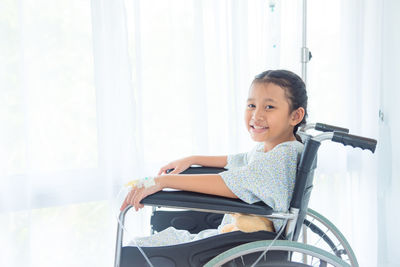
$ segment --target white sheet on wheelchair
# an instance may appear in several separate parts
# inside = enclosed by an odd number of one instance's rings
[[[178,230],[172,227],[170,227],[162,231],[151,236],[138,238],[136,240],[137,245],[141,247],[164,246],[174,245],[198,240],[204,238],[216,235],[218,234],[218,229],[210,229],[204,230],[196,234],[192,234],[185,230]],[[131,246],[135,246],[135,244],[132,240],[129,245]]]
[[[143,237],[136,238],[137,245],[145,247],[162,246],[174,245],[184,243],[190,242],[213,236],[219,234],[221,229],[225,224],[229,224],[233,222],[233,217],[228,214],[224,216],[223,220],[218,228],[219,229],[210,229],[204,230],[196,234],[192,234],[188,231],[175,229],[174,227],[170,227],[162,231],[151,236]],[[135,244],[132,240],[128,245],[131,246],[135,246]]]

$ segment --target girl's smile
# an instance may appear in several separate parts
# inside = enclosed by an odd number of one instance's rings
[[[260,134],[266,132],[268,129],[268,127],[263,126],[259,126],[255,124],[250,124],[251,129],[249,130],[254,134]]]

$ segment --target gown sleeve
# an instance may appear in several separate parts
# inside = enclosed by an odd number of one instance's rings
[[[257,150],[262,148],[263,147],[262,143],[259,143],[250,151],[246,153],[241,153],[232,155],[228,155],[227,160],[227,164],[225,167],[225,169],[229,169],[227,170],[234,168],[242,167],[247,165],[250,158],[252,158],[252,157]]]
[[[225,169],[229,169],[228,170],[236,167],[245,166],[247,163],[247,153],[239,153],[241,154],[232,155],[228,155],[227,160],[227,164],[225,167]]]
[[[301,152],[298,146],[284,143],[279,145],[269,152],[255,152],[248,160],[247,165],[242,165],[239,167],[231,168],[224,172],[220,173],[220,175],[230,190],[238,197],[242,200],[250,204],[260,201],[262,201],[276,211],[280,212],[284,212],[288,211],[294,187],[296,174],[297,162]],[[282,220],[273,219],[275,229],[279,229],[283,224]]]
[[[289,144],[281,144],[276,147],[267,153],[263,152],[255,152],[253,156],[248,161],[246,165],[242,165],[238,167],[228,169],[227,171],[220,173],[220,175],[230,190],[237,196],[244,201],[251,204],[255,202],[262,201],[271,207],[276,211],[287,211],[289,206],[291,195],[292,195],[295,181],[298,152],[296,148]]]

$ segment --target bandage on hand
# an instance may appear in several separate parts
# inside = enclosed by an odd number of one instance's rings
[[[127,183],[125,186],[130,187],[134,187],[134,186],[138,188],[143,188],[141,187],[147,188],[151,187],[155,185],[155,181],[154,177],[144,177],[146,178],[134,180]]]

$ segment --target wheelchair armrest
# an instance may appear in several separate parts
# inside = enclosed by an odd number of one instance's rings
[[[178,208],[196,210],[218,213],[239,213],[259,215],[265,216],[273,214],[273,209],[264,203],[260,202],[249,204],[239,199],[229,198],[206,194],[184,191],[161,191],[149,196],[148,196],[141,201],[142,204],[146,205],[162,207]]]
[[[212,195],[183,191],[161,191],[147,197],[140,202],[143,204],[153,206],[178,208],[220,213],[227,213],[232,212],[259,215],[272,215],[273,209],[264,203],[260,202],[249,204],[239,199],[228,198]],[[201,167],[190,167],[181,174],[198,174],[219,173],[227,170],[223,168],[207,167],[199,166]]]
[[[211,167],[197,166],[193,166],[191,167],[190,167],[181,173],[182,174],[216,174],[228,170],[224,168]],[[171,170],[173,170],[172,168]]]

